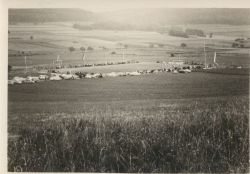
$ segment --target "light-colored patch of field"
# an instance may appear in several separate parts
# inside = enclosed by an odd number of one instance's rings
[[[128,72],[140,70],[144,70],[159,69],[166,68],[166,66],[162,63],[142,62],[144,63],[125,64],[115,65],[102,66],[88,67],[74,68],[70,68],[60,69],[59,71],[63,73],[70,71],[73,73],[74,72],[80,71],[91,72],[98,72],[102,73],[115,72]]]

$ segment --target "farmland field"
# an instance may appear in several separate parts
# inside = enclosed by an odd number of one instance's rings
[[[153,172],[158,173],[175,172],[226,172],[236,172],[249,173],[249,165],[249,48],[232,48],[232,44],[235,39],[242,36],[250,37],[249,26],[223,25],[191,25],[187,27],[193,27],[204,30],[206,33],[213,32],[213,38],[206,39],[207,63],[212,63],[214,52],[217,51],[217,63],[224,68],[233,65],[243,67],[239,69],[222,68],[183,74],[161,73],[136,76],[112,77],[93,79],[66,80],[58,81],[46,81],[32,84],[8,85],[8,171],[43,172]],[[166,68],[162,61],[181,60],[191,62],[204,63],[204,38],[196,37],[185,38],[175,37],[153,31],[79,30],[72,28],[73,23],[66,23],[21,24],[9,25],[9,39],[8,46],[9,52],[8,63],[12,66],[8,79],[17,76],[39,75],[32,67],[51,65],[59,54],[64,65],[87,64],[135,60],[137,63],[89,67],[59,69],[60,72],[73,72],[79,71],[104,73],[109,72],[122,72],[149,69]],[[94,49],[87,51],[86,58],[83,63],[80,47],[90,47]],[[27,56],[28,72],[24,74],[24,56]],[[68,47],[75,47],[74,51],[70,52]],[[181,43],[187,43],[186,47],[180,47]]]
[[[51,64],[58,54],[65,64],[77,64],[82,63],[82,54],[79,49],[82,46],[86,48],[90,46],[95,49],[87,52],[85,63],[97,63],[109,61],[122,61],[123,45],[128,45],[128,47],[124,52],[125,55],[124,60],[136,60],[142,62],[154,62],[158,60],[162,60],[167,62],[176,58],[170,57],[170,53],[175,53],[177,58],[179,56],[186,61],[204,62],[204,54],[203,52],[204,38],[195,37],[185,38],[174,37],[169,35],[151,31],[125,31],[103,30],[91,30],[83,31],[72,28],[70,24],[46,23],[48,24],[34,25],[31,24],[9,25],[9,64],[13,66],[24,66],[24,55],[28,55],[27,62],[28,66],[32,66],[42,64]],[[237,37],[241,37],[243,31],[246,37],[250,35],[249,26],[239,26],[221,25],[190,25],[189,27],[201,28],[206,32],[214,32],[214,38],[206,39],[207,55],[207,60],[210,64],[213,60],[213,52],[217,51],[218,63],[222,65],[229,65],[233,64],[238,65],[249,66],[249,49],[243,48],[232,48],[232,43]],[[68,49],[72,45],[76,50],[70,53]],[[188,47],[184,48],[179,47],[181,43],[186,43]],[[153,48],[149,47],[151,43],[155,46]],[[161,47],[157,46],[162,43]],[[29,38],[33,35],[33,39]],[[104,51],[103,47],[107,48]],[[117,54],[110,54],[114,52]]]

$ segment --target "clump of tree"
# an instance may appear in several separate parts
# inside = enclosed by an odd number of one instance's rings
[[[185,33],[188,35],[193,35],[197,36],[204,37],[206,36],[202,30],[198,29],[189,29],[189,28],[185,30]]]
[[[114,51],[110,53],[113,54],[113,55],[117,53]]]
[[[80,51],[83,52],[86,50],[85,47],[80,47]]]
[[[75,48],[71,46],[71,47],[68,48],[70,52],[70,53],[76,50],[75,49]]]
[[[209,36],[209,38],[212,38],[213,37],[213,33],[210,33]]]
[[[234,42],[232,45],[233,48],[237,48],[239,45],[239,44]]]
[[[30,40],[33,40],[34,38],[35,37],[31,35],[30,38]]]
[[[88,48],[87,46],[87,50],[90,51],[94,50],[94,47],[93,49],[90,45]]]
[[[235,42],[238,42],[243,43],[244,42],[244,38],[237,38],[236,37]]]
[[[187,44],[185,43],[181,43],[180,47],[181,46],[183,48],[187,47]]]
[[[232,44],[232,47],[235,48],[249,48],[250,47],[249,44],[249,39],[240,38],[236,38]]]
[[[172,53],[171,52],[170,57],[175,57],[175,55],[176,54]]]
[[[183,28],[176,27],[175,28],[171,28],[169,31],[169,35],[171,36],[175,36],[180,37],[188,38],[188,35],[181,29]]]
[[[204,30],[198,29],[192,29],[188,28],[184,31],[181,27],[174,27],[169,30],[169,35],[174,36],[188,38],[190,34],[191,35],[202,37],[206,37],[206,36],[203,31]],[[212,37],[211,33],[210,32],[210,37]]]

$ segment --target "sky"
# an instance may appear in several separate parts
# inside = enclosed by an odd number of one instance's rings
[[[174,8],[178,7],[191,8],[215,8],[213,7],[220,8],[250,8],[250,1],[248,0],[190,0],[1,0],[4,6],[8,8],[80,8],[91,11],[95,12],[108,11],[112,11],[124,9],[139,8]]]

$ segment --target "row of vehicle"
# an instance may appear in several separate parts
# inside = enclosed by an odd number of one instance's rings
[[[29,84],[36,83],[41,81],[52,80],[50,81],[57,80],[61,80],[66,79],[64,80],[73,79],[79,79],[79,77],[77,75],[73,74],[63,74],[51,73],[49,77],[49,75],[30,76],[26,77],[27,78],[21,77],[19,77],[17,76],[10,80],[8,80],[8,84],[12,85],[15,84]]]
[[[13,79],[9,80],[8,79],[8,84],[13,85],[11,84],[36,83],[42,81],[51,80],[49,81],[68,80],[72,80],[86,78],[98,78],[109,77],[128,76],[137,76],[145,74],[156,73],[163,72],[182,73],[190,73],[191,71],[191,69],[187,68],[177,69],[179,68],[168,69],[164,68],[162,69],[145,70],[141,70],[130,72],[120,72],[100,73],[95,73],[79,72],[73,73],[75,74],[69,73],[50,73],[50,75],[49,75],[29,76],[25,78],[23,77],[14,77]]]

